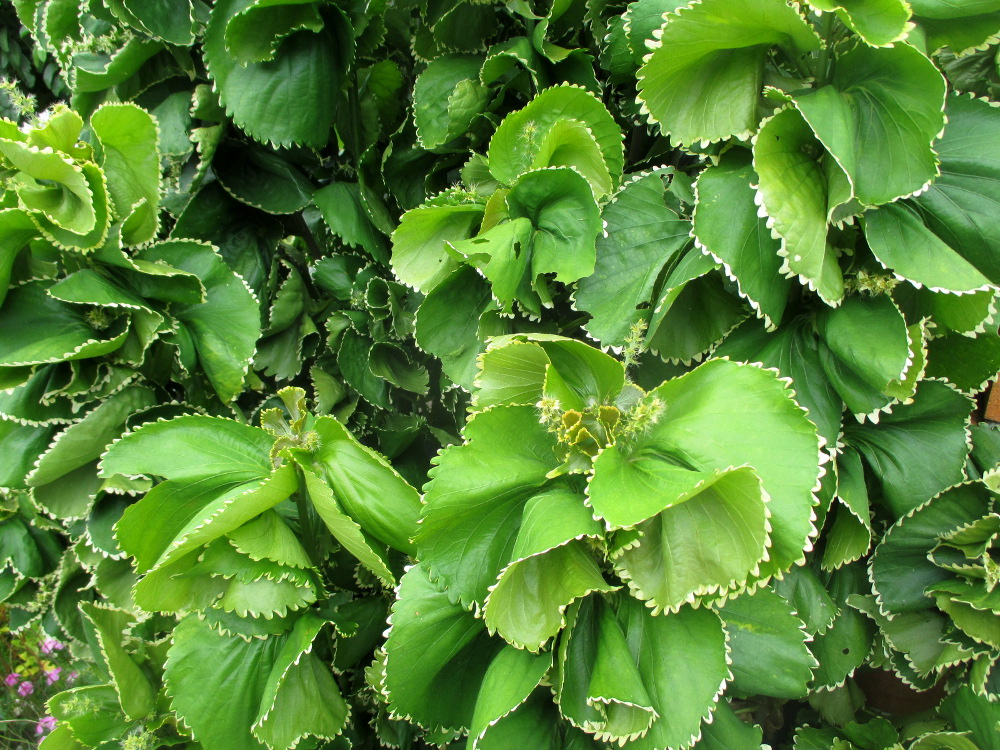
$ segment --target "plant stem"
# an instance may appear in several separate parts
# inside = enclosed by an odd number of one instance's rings
[[[821,20],[820,35],[824,44],[820,51],[817,62],[815,76],[817,88],[828,85],[831,71],[831,56],[833,40],[832,36],[834,17],[833,13],[828,12],[823,14]]]

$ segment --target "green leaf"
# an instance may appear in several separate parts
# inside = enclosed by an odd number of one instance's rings
[[[406,284],[427,293],[450,275],[460,264],[448,253],[448,247],[473,235],[482,220],[484,209],[482,205],[467,203],[458,205],[434,205],[422,206],[407,212],[402,217],[399,225],[392,235],[392,268],[397,277]]]
[[[512,185],[520,175],[540,166],[576,166],[585,175],[607,174],[613,189],[620,180],[624,163],[621,130],[599,98],[582,88],[570,85],[562,85],[549,88],[541,92],[522,109],[507,116],[491,139],[487,155],[491,172],[503,185]],[[596,143],[603,161],[603,169],[598,165],[595,173],[594,159],[586,146],[581,152],[571,145],[573,138],[567,130],[563,136],[551,134],[558,123],[568,121],[578,123],[583,126]],[[607,185],[602,176],[594,187],[597,196],[605,194]],[[554,159],[559,143],[566,143],[568,148],[561,159]],[[577,133],[577,124],[567,126]],[[539,159],[548,163],[539,164]]]
[[[419,559],[426,560],[432,576],[446,585],[449,595],[466,606],[483,602],[502,569],[511,560],[525,505],[532,497],[544,493],[548,473],[559,465],[554,450],[554,439],[539,422],[533,406],[502,406],[478,413],[467,422],[464,431],[465,444],[447,448],[438,455],[425,493],[423,515],[415,537]]]
[[[779,255],[786,259],[781,272],[797,275],[811,289],[815,290],[827,304],[837,304],[844,296],[844,281],[835,250],[828,242],[828,214],[848,196],[838,194],[828,183],[827,171],[816,159],[822,147],[801,115],[793,108],[785,108],[764,122],[754,142],[754,168],[759,176],[759,197],[768,217],[768,224],[781,239]]]
[[[923,610],[933,606],[934,601],[923,593],[929,586],[951,578],[953,574],[929,561],[928,554],[937,544],[940,537],[973,522],[985,514],[990,500],[988,493],[980,483],[964,483],[951,488],[913,509],[888,530],[873,554],[871,562],[871,578],[881,611],[892,614]]]
[[[873,253],[882,265],[899,277],[935,292],[970,292],[984,289],[991,282],[956,251],[945,243],[924,224],[918,212],[906,203],[895,203],[867,211],[864,216],[865,235]]]
[[[968,731],[980,750],[1000,750],[1000,739],[996,731],[997,722],[1000,721],[1000,705],[975,694],[969,686],[962,686],[954,694],[943,702],[941,709],[942,713],[949,718],[959,731]]]
[[[107,179],[108,191],[116,216],[123,221],[121,232],[122,243],[129,246],[140,245],[154,239],[159,228],[160,172],[160,155],[158,147],[158,125],[151,115],[134,104],[105,104],[92,115],[91,126],[99,146],[100,162]]]
[[[156,403],[153,392],[146,387],[136,386],[127,388],[101,403],[81,420],[62,431],[39,457],[27,480],[30,486],[40,486],[53,481],[99,458],[109,444],[122,433],[126,419],[135,412]]]
[[[985,332],[974,338],[950,332],[929,341],[927,376],[934,378],[943,378],[965,394],[976,394],[988,387],[1000,370],[1000,339],[995,332]]]
[[[806,632],[813,635],[825,632],[834,621],[838,613],[838,608],[824,585],[810,567],[796,567],[787,572],[782,578],[774,581],[772,585],[774,590],[790,603],[797,616],[803,620]]]
[[[313,193],[313,200],[331,231],[342,239],[346,244],[356,247],[362,247],[370,255],[381,262],[388,264],[388,256],[385,237],[376,229],[367,215],[363,207],[360,190],[356,183],[342,182],[332,182]]]
[[[777,44],[789,55],[795,57],[818,48],[820,41],[810,26],[793,7],[780,0],[766,0],[751,7],[732,0],[709,0],[683,7],[665,14],[659,42],[639,72],[639,97],[644,111],[674,143],[688,145],[700,141],[715,141],[733,136],[746,137],[756,130],[758,122],[758,98],[762,90],[764,70],[770,49]]]
[[[13,209],[0,210],[0,305],[2,305],[7,295],[11,274],[11,270],[20,253],[29,242],[37,237],[39,231],[25,210]]]
[[[148,423],[114,443],[104,455],[101,466],[101,476],[110,477],[116,474],[134,475],[141,474],[161,476],[170,479],[195,481],[204,478],[233,482],[245,482],[266,477],[272,469],[269,454],[275,439],[263,430],[223,418],[192,415],[179,417],[166,422]]]
[[[912,28],[910,4],[901,0],[809,0],[809,5],[819,10],[836,12],[838,16],[849,28],[857,33],[867,45],[877,47],[888,46],[904,38]]]
[[[827,543],[823,551],[822,567],[828,571],[858,559],[867,554],[872,544],[872,522],[870,504],[860,455],[854,449],[845,449],[838,458],[837,469],[838,476],[837,503],[831,511],[833,521],[827,532]]]
[[[710,722],[703,723],[700,745],[704,750],[758,750],[761,746],[763,733],[760,726],[746,722],[740,718],[727,702],[720,700],[713,711]]]
[[[342,507],[366,532],[385,544],[406,553],[416,549],[411,539],[415,534],[421,506],[419,493],[398,473],[384,457],[359,443],[350,432],[332,417],[319,417],[313,427],[319,438],[319,446],[313,453],[313,467],[326,479]]]
[[[815,501],[813,493],[820,471],[817,459],[819,446],[816,429],[804,412],[790,397],[774,373],[752,366],[739,365],[725,360],[711,360],[691,372],[664,383],[649,394],[667,406],[664,415],[646,433],[642,441],[666,455],[675,456],[697,471],[726,470],[734,466],[751,465],[758,475],[769,498],[770,522],[772,528],[770,560],[762,565],[762,576],[773,570],[786,569],[802,558],[814,530],[810,519]]]
[[[959,253],[995,284],[1000,282],[1000,263],[997,258],[999,220],[998,205],[1000,198],[993,187],[1000,176],[1000,157],[996,156],[1000,138],[1000,113],[986,102],[966,96],[952,95],[947,100],[948,123],[943,137],[934,144],[941,161],[941,174],[926,192],[912,201],[929,229],[947,245]]]
[[[442,368],[451,380],[471,391],[477,372],[477,360],[485,348],[478,335],[482,316],[486,311],[495,307],[489,288],[475,269],[464,265],[429,292],[417,311],[415,325],[416,340],[420,348],[441,360]]]
[[[10,290],[0,314],[6,334],[0,340],[0,366],[24,366],[96,357],[113,352],[121,347],[127,334],[127,319],[114,320],[103,330],[93,327],[83,305],[68,304],[47,293],[51,284],[47,281],[31,281]],[[39,331],[43,331],[47,334],[39,337]]]
[[[588,332],[604,345],[622,345],[633,327],[641,321],[649,321],[652,294],[661,270],[688,244],[690,224],[665,204],[667,189],[664,183],[668,174],[655,172],[628,181],[601,213],[606,231],[597,237],[595,273],[580,279],[575,299],[577,308],[591,314],[592,318],[585,326]]]
[[[126,718],[133,721],[139,720],[149,715],[155,707],[155,691],[147,676],[122,645],[124,631],[135,622],[135,618],[124,611],[97,606],[92,603],[81,603],[80,607],[84,616],[94,627],[100,657],[104,661]]]
[[[70,736],[62,738],[68,743],[61,748],[56,744],[57,750],[62,750],[67,747],[73,750],[78,747],[95,747],[104,743],[115,744],[129,730],[129,724],[121,714],[117,696],[112,686],[108,685],[78,687],[64,691],[56,695],[50,700],[49,707],[51,714],[64,726],[70,730]]]
[[[173,642],[166,661],[164,679],[166,689],[172,700],[171,706],[178,716],[191,730],[192,736],[207,747],[225,747],[234,750],[258,750],[263,747],[251,734],[251,726],[255,723],[271,672],[286,641],[283,635],[247,640],[234,636],[223,636],[193,614],[183,619],[173,631]],[[240,696],[240,700],[233,700],[233,695]]]
[[[639,601],[621,596],[617,614],[633,657],[658,717],[647,734],[630,744],[639,750],[653,750],[657,748],[688,748],[700,737],[702,720],[709,715],[724,687],[728,677],[724,629],[718,616],[710,610],[685,607],[667,616],[653,616]]]
[[[611,741],[637,737],[648,731],[657,716],[620,624],[607,603],[600,597],[588,597],[569,611],[567,628],[559,643],[555,695],[562,715],[574,725],[594,734],[600,739]]]
[[[847,424],[844,431],[843,442],[857,449],[881,486],[883,500],[895,518],[901,517],[946,488],[963,479],[965,461],[970,449],[967,443],[967,424],[971,406],[969,399],[941,382],[922,381],[911,404],[898,406],[889,414],[882,417],[878,425]]]
[[[345,728],[350,710],[339,689],[329,668],[313,651],[314,642],[325,622],[310,611],[296,621],[295,627],[277,656],[269,674],[260,705],[260,713],[251,730],[254,736],[273,750],[290,750],[306,737],[334,740]]]
[[[647,506],[653,496],[671,504],[635,528],[640,538],[615,558],[615,568],[628,583],[633,595],[653,608],[654,615],[662,610],[673,611],[705,594],[721,594],[740,590],[766,557],[769,542],[766,500],[758,477],[750,467],[713,473],[687,472],[681,478],[663,458],[655,455],[643,461],[645,466],[631,470],[640,476],[617,483],[612,475],[610,485],[618,485],[624,499],[632,492],[645,496]],[[610,449],[596,461],[590,490],[592,502],[598,509],[596,483],[600,472],[608,467],[600,462]]]
[[[748,154],[742,150],[729,151],[719,164],[703,171],[696,182],[697,201],[693,219],[693,232],[701,248],[711,254],[715,260],[723,265],[729,277],[735,279],[741,295],[747,298],[764,321],[767,328],[772,329],[781,321],[791,286],[779,273],[782,261],[779,255],[780,243],[772,237],[763,217],[758,216],[752,185],[757,182]]]
[[[262,148],[232,147],[223,144],[218,150],[213,160],[213,170],[220,183],[231,196],[243,203],[271,214],[283,215],[296,213],[309,204],[313,197],[314,188],[308,177],[293,163],[276,152]]]
[[[391,587],[395,585],[395,579],[389,567],[386,549],[377,541],[373,539],[349,516],[344,512],[329,485],[310,469],[302,467],[306,488],[313,506],[331,533],[342,546],[363,564],[387,586]]]
[[[957,55],[967,55],[981,49],[995,39],[1000,31],[1000,13],[995,12],[996,4],[991,4],[994,12],[982,13],[975,15],[965,15],[961,9],[957,10],[951,7],[946,7],[943,17],[924,17],[918,13],[915,19],[927,37],[927,48],[936,54],[945,48]],[[983,4],[975,3],[971,6],[983,8]],[[959,17],[950,17],[953,13]],[[935,16],[943,15],[935,12]]]
[[[269,560],[283,566],[302,568],[312,567],[312,563],[306,551],[299,542],[298,538],[277,512],[267,511],[226,535],[238,551],[256,560]]]
[[[178,46],[190,46],[194,41],[194,30],[195,23],[190,0],[122,0],[122,3],[135,18],[141,22],[142,28],[151,35]]]
[[[915,48],[904,44],[882,49],[860,46],[838,57],[831,84],[795,97],[796,106],[824,146],[850,179],[853,194],[863,205],[880,205],[920,190],[937,175],[937,161],[931,144],[944,125],[945,82],[943,76],[929,60]]]
[[[391,624],[386,643],[385,685],[393,713],[427,728],[463,729],[471,726],[481,684],[494,658],[504,647],[504,641],[489,636],[481,621],[431,583],[424,565],[416,565],[403,576],[390,620]]]
[[[813,669],[817,664],[805,643],[808,639],[804,623],[785,599],[765,587],[752,594],[743,594],[727,602],[719,611],[726,628],[731,655],[733,679],[729,688],[743,695],[759,694],[788,699],[804,697],[808,693]]]
[[[514,646],[535,652],[564,626],[564,611],[574,601],[594,591],[609,592],[617,588],[607,584],[583,537],[599,538],[603,531],[586,510],[581,496],[569,490],[555,489],[535,495],[525,503],[510,562],[500,573],[485,602],[484,619],[491,632],[495,631]]]
[[[815,636],[809,646],[818,663],[814,671],[813,689],[840,687],[850,675],[867,660],[873,644],[874,627],[870,620],[846,603],[848,596],[858,593],[867,593],[868,586],[863,569],[856,564],[842,567],[832,574],[827,585],[831,597],[840,610],[832,625],[824,632]]]
[[[205,287],[207,299],[199,304],[178,304],[172,309],[177,319],[184,323],[194,340],[201,366],[222,402],[231,402],[243,389],[244,380],[260,334],[260,316],[257,301],[245,281],[232,271],[213,246],[196,241],[168,240],[146,248],[140,255],[143,260],[164,263],[197,276]]]
[[[524,703],[548,672],[552,664],[552,654],[535,654],[509,646],[497,653],[487,670],[477,698],[469,733],[469,750],[476,750],[484,736],[497,721],[508,715]]]
[[[484,110],[488,101],[489,89],[479,83],[479,73],[483,61],[481,56],[473,55],[450,54],[434,58],[417,78],[413,88],[414,120],[419,144],[425,149],[432,150],[440,147],[466,133],[475,117]]]
[[[316,3],[305,0],[255,0],[230,19],[225,28],[225,43],[235,60],[242,65],[273,60],[282,42],[293,33],[306,29],[317,33],[323,29],[323,21]]]
[[[226,31],[232,19],[253,4],[255,0],[224,0],[213,7],[204,40],[205,63],[222,102],[236,124],[256,140],[286,146],[294,144],[322,148],[328,141],[342,83],[354,56],[354,41],[347,18],[338,10],[326,15],[324,28],[316,33],[305,29],[285,39],[272,60],[242,64],[230,54],[226,44]]]

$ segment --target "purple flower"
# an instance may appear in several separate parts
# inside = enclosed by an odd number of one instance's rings
[[[54,651],[62,650],[65,646],[59,640],[49,637],[44,640],[41,646],[41,652],[48,655]]]
[[[12,672],[5,678],[5,682],[7,686],[12,687],[16,685],[21,679],[21,675],[16,672]]]
[[[34,690],[34,686],[32,682],[28,681],[22,681],[18,688],[18,692],[23,698],[31,694]]]
[[[76,681],[79,676],[79,672],[75,671],[71,671],[67,676],[66,680],[68,684],[72,684]]]
[[[61,672],[61,668],[57,667],[53,667],[55,668],[45,670],[47,684],[51,685],[58,681]]]
[[[41,735],[53,730],[56,725],[56,719],[52,716],[44,716],[36,725],[36,734]]]

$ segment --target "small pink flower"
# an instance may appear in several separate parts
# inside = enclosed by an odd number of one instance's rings
[[[45,654],[50,654],[55,651],[61,650],[65,647],[59,640],[50,637],[45,639],[41,646],[41,652]]]
[[[56,727],[56,719],[52,716],[44,716],[36,725],[36,734],[41,735],[51,731]]]
[[[76,681],[79,676],[79,672],[75,671],[71,671],[67,676],[66,681],[68,684],[72,684]]]
[[[23,698],[31,694],[34,690],[34,686],[32,682],[28,681],[22,681],[18,688],[18,692]]]
[[[14,687],[21,679],[21,675],[16,672],[8,674],[5,680],[6,685],[10,687]]]
[[[45,670],[47,684],[51,685],[58,681],[61,672],[61,668],[55,667],[49,670]]]

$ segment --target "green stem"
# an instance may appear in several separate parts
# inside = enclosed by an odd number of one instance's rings
[[[816,67],[815,76],[817,88],[823,87],[829,83],[831,68],[831,60],[833,40],[832,36],[834,17],[833,13],[823,13],[821,20],[820,35],[823,41],[824,45],[819,54]]]

